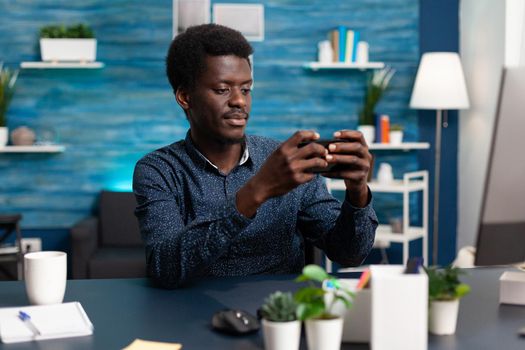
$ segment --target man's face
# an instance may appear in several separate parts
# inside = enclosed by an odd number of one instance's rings
[[[188,118],[190,122],[192,139],[197,142],[203,139],[207,141],[211,140],[223,144],[232,144],[242,142],[244,138],[245,130],[251,107],[251,87],[252,83],[251,70],[247,60],[233,55],[226,56],[207,56],[206,61],[206,69],[197,80],[194,88],[188,94]]]

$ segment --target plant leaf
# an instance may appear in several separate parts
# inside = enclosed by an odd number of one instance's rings
[[[324,269],[317,265],[310,264],[312,265],[308,265],[303,268],[303,275],[312,280],[322,283],[324,280],[329,278],[330,276],[326,273]]]

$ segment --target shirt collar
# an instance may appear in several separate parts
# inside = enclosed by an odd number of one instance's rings
[[[213,167],[214,169],[219,170],[219,168],[203,155],[196,147],[192,140],[190,135],[190,131],[188,130],[185,140],[187,147],[188,152],[194,156],[195,156],[206,163]],[[247,144],[248,144],[248,137],[246,137],[246,141],[243,147],[243,153],[238,164],[239,166],[245,164],[250,158],[249,148]]]

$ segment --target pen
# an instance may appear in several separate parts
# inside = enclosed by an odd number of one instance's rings
[[[22,311],[19,311],[18,317],[24,322],[31,331],[35,337],[36,336],[41,335],[41,333],[31,320],[31,319],[30,315]]]

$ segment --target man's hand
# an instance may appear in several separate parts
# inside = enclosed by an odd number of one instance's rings
[[[247,217],[253,217],[258,207],[263,203],[270,198],[285,194],[302,184],[308,182],[314,178],[315,175],[307,170],[314,167],[325,167],[329,165],[325,157],[329,152],[322,146],[315,143],[311,143],[304,147],[298,148],[298,146],[301,142],[318,140],[320,135],[312,131],[298,131],[290,138],[281,144],[267,159],[257,174],[250,179],[237,193],[236,201],[237,207],[240,213]]]
[[[347,130],[342,130],[334,133],[335,138],[347,140],[347,142],[334,143],[329,145],[329,153],[326,157],[329,164],[340,164],[344,166],[346,170],[323,173],[324,176],[344,179],[349,199],[352,205],[356,207],[365,207],[368,203],[368,195],[367,178],[371,167],[372,157],[363,136],[359,131]]]

